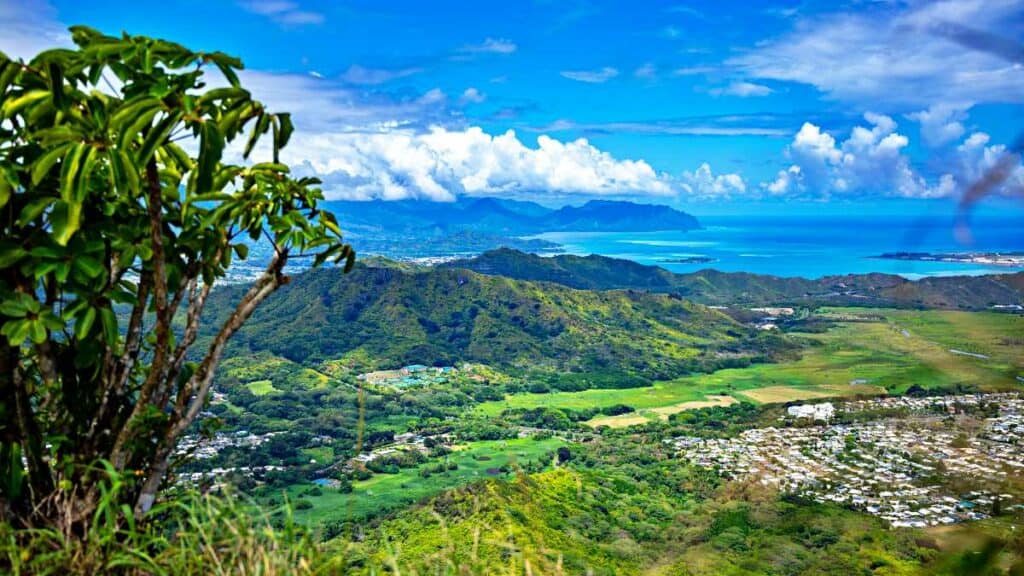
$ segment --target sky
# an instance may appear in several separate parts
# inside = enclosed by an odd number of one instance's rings
[[[1021,211],[1024,170],[1012,147],[1024,129],[1024,3],[1012,0],[698,1],[539,0],[511,2],[355,0],[133,0],[0,0],[0,51],[25,59],[44,48],[68,43],[67,25],[86,24],[107,32],[165,37],[195,49],[220,50],[243,58],[243,84],[273,109],[292,111],[298,130],[283,158],[298,172],[320,176],[329,198],[450,200],[466,195],[529,199],[552,205],[601,197],[699,207],[705,212],[886,210],[953,205],[966,188],[1002,161],[1009,175],[985,202],[993,209]]]

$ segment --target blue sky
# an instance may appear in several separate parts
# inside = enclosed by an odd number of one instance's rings
[[[322,176],[332,197],[449,199],[466,194],[526,198],[555,203],[601,196],[648,200],[725,211],[752,206],[862,207],[947,203],[1002,159],[1024,126],[1024,70],[1018,49],[1024,33],[1024,6],[1011,0],[795,2],[524,1],[520,2],[244,0],[151,2],[0,0],[0,14],[10,25],[0,35],[0,50],[26,58],[45,45],[68,41],[61,31],[68,24],[85,23],[103,30],[166,37],[199,49],[219,49],[244,58],[247,86],[272,106],[293,111],[300,129],[286,159],[302,170]],[[1013,157],[1013,170],[994,196],[1013,197],[1024,187],[1024,171]]]

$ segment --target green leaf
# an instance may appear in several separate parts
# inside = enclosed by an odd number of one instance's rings
[[[73,262],[75,267],[83,272],[88,278],[93,279],[99,277],[104,271],[102,263],[95,258],[88,256],[81,256],[74,259]]]
[[[100,309],[99,313],[107,345],[112,348],[116,346],[119,337],[117,320],[112,308],[105,307]]]
[[[75,202],[80,204],[85,201],[88,194],[88,186],[91,174],[95,165],[95,156],[96,148],[90,145],[87,148],[81,161],[78,173],[75,178],[74,198]]]
[[[83,340],[88,334],[94,324],[97,315],[96,313],[96,309],[90,306],[78,317],[75,326],[75,337],[80,340]]]
[[[139,192],[141,189],[140,177],[137,168],[131,160],[126,151],[122,149],[117,151],[116,162],[118,166],[126,188],[126,190],[134,194]]]
[[[51,310],[46,310],[39,316],[45,328],[51,331],[56,331],[64,329],[64,324]]]
[[[68,152],[68,149],[72,147],[74,143],[68,143],[57,146],[48,151],[37,159],[32,167],[31,176],[32,183],[35,187],[42,181],[52,168],[55,163]]]
[[[8,59],[4,58],[2,63],[0,63],[0,93],[5,92],[9,86],[13,83],[21,68],[19,64]]]
[[[17,114],[26,107],[45,99],[50,96],[50,91],[46,90],[34,90],[28,92],[17,98],[6,101],[0,109],[0,117],[5,118],[9,118]]]
[[[8,203],[13,191],[12,187],[8,181],[4,174],[0,174],[0,208],[3,208]]]
[[[53,97],[53,102],[54,106],[61,110],[66,110],[66,101],[64,97],[64,75],[63,70],[59,63],[51,60],[47,66],[48,70],[50,87]]]
[[[74,202],[59,201],[55,203],[50,219],[54,241],[60,245],[65,246],[72,236],[80,227],[80,220],[82,204]]]
[[[29,322],[29,335],[33,343],[37,344],[41,344],[46,341],[47,335],[45,327],[41,321],[36,320]]]
[[[249,251],[248,245],[244,244],[236,244],[232,246],[234,250],[239,259],[243,260],[247,259]]]
[[[277,145],[279,149],[283,149],[289,141],[294,129],[290,113],[278,113],[277,116],[280,126]]]
[[[220,160],[224,146],[224,138],[215,122],[207,121],[202,124],[200,135],[200,150],[196,168],[195,191],[201,194],[211,192],[216,165]]]
[[[137,157],[137,166],[145,166],[153,155],[157,147],[161,146],[167,139],[170,134],[181,118],[183,112],[179,111],[174,111],[169,113],[155,126],[151,129],[138,152]]]
[[[0,303],[0,314],[10,317],[17,318],[21,318],[25,317],[28,311],[21,302],[14,300],[6,300]]]
[[[28,252],[19,246],[13,245],[4,245],[0,247],[0,269],[4,269],[8,268],[14,264],[19,260],[28,254]]]
[[[63,160],[60,179],[60,197],[66,202],[73,201],[76,197],[76,181],[84,154],[89,146],[84,143],[78,143],[67,151]]]
[[[37,218],[56,200],[51,197],[35,198],[28,202],[22,209],[16,224],[23,227]]]
[[[244,152],[243,157],[247,159],[255,146],[261,135],[266,133],[270,126],[271,118],[269,114],[261,113],[258,118],[256,125],[254,126],[246,145]]]
[[[20,346],[24,341],[28,335],[31,323],[29,320],[22,320],[18,321],[10,321],[4,324],[0,333],[7,337],[8,341],[15,346]]]

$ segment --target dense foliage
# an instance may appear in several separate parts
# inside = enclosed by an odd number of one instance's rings
[[[384,265],[357,265],[346,280],[330,269],[303,274],[267,302],[235,339],[230,353],[237,356],[265,350],[303,364],[340,359],[356,369],[393,368],[408,364],[451,365],[468,360],[514,370],[579,374],[575,389],[639,384],[693,372],[703,372],[783,357],[793,347],[777,336],[756,331],[719,312],[672,296],[632,291],[591,292],[568,289],[557,285],[518,281],[459,270],[435,269],[406,269]],[[230,290],[211,297],[209,320],[221,321],[227,310],[222,303],[235,297]],[[642,379],[628,384],[630,375]]]
[[[179,437],[194,424],[205,404],[225,344],[264,299],[288,281],[282,270],[291,256],[311,257],[314,265],[353,258],[332,215],[316,208],[322,196],[315,179],[293,179],[277,157],[293,131],[288,114],[271,114],[241,86],[235,70],[242,67],[239,60],[217,52],[194,52],[174,43],[143,37],[109,37],[82,26],[71,29],[77,49],[53,49],[22,63],[0,54],[0,322],[0,471],[4,517],[58,521],[68,533],[89,522],[101,496],[95,470],[103,460],[116,472],[138,478],[119,493],[122,502],[140,514],[150,507],[166,473]],[[204,325],[211,332],[202,352],[193,350],[207,296],[235,259],[246,259],[244,238],[261,238],[274,246],[274,255],[254,283],[229,304],[218,325]],[[230,142],[245,139],[245,158],[269,131],[269,162],[231,165],[224,158]],[[224,86],[208,89],[206,72],[211,66],[219,70]]]

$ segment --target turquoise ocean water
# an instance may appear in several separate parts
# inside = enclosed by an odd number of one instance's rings
[[[691,272],[706,268],[783,276],[816,278],[829,275],[877,272],[899,274],[912,279],[927,276],[1003,273],[1020,271],[1024,268],[960,263],[889,260],[872,258],[886,252],[913,252],[1024,251],[1024,224],[1019,217],[988,216],[974,219],[966,230],[957,228],[950,218],[890,216],[829,216],[825,217],[757,216],[716,216],[699,218],[704,229],[682,232],[553,232],[536,236],[562,245],[564,252],[583,255],[598,254],[660,266],[675,272]],[[675,263],[666,260],[701,256],[713,260],[706,263]]]

